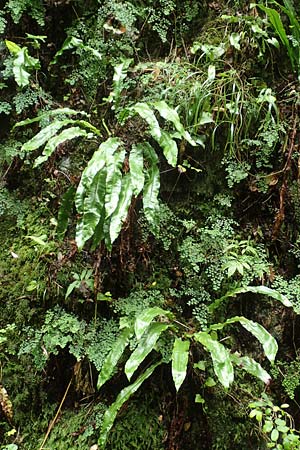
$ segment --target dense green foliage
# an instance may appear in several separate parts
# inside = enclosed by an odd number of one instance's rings
[[[0,185],[0,446],[2,450],[82,449],[221,450],[269,448],[295,450],[300,448],[299,400],[300,373],[299,346],[300,277],[299,140],[300,8],[294,0],[248,2],[241,0],[211,2],[183,0],[73,1],[10,0],[1,2],[0,21],[1,54],[0,149],[1,180]]]

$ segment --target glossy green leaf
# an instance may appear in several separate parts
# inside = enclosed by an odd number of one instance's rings
[[[13,67],[13,71],[16,83],[19,85],[17,86],[23,87],[27,86],[29,83],[30,74],[25,68],[24,56],[21,52],[18,57],[14,60]]]
[[[62,45],[61,49],[55,54],[54,58],[51,62],[50,64],[52,65],[57,63],[58,59],[65,51],[81,46],[83,43],[84,42],[80,39],[72,36],[70,36],[66,38]]]
[[[214,371],[218,379],[222,385],[227,389],[233,381],[234,377],[234,373],[228,350],[219,342],[211,338],[211,336],[207,333],[201,332],[198,339],[210,354],[213,362]]]
[[[178,391],[186,377],[189,354],[190,341],[185,340],[185,341],[179,338],[175,338],[172,354],[172,377],[175,385],[176,391]]]
[[[243,317],[240,317],[239,320],[243,327],[259,340],[263,347],[265,353],[270,362],[273,363],[275,359],[278,349],[278,345],[276,341],[270,333],[261,325],[257,323],[247,319]]]
[[[132,184],[132,180],[129,172],[122,178],[121,185],[121,189],[118,201],[117,207],[112,215],[110,219],[109,230],[109,236],[110,246],[116,240],[119,234],[123,224],[127,216],[128,212],[131,202],[133,194]]]
[[[105,188],[106,176],[106,168],[102,168],[94,177],[90,185],[86,196],[84,200],[83,210],[83,214],[78,220],[76,231],[76,241],[78,249],[82,249],[86,241],[92,237],[97,226],[101,218],[101,215],[104,215]]]
[[[230,44],[236,49],[239,50],[241,49],[240,45],[241,35],[242,37],[241,33],[233,32],[235,33],[231,33],[229,37]]]
[[[127,76],[127,73],[130,65],[133,60],[130,58],[123,58],[121,63],[116,65],[114,68],[113,83],[113,89],[108,98],[108,102],[112,102],[116,105],[113,105],[112,109],[114,109],[118,104],[121,97],[121,95],[123,88],[123,83]]]
[[[143,143],[133,144],[130,152],[129,159],[129,163],[133,192],[135,196],[138,196],[142,190],[144,186],[145,181],[145,177],[143,169],[144,164],[143,151]]]
[[[146,174],[146,179],[143,192],[143,207],[145,215],[153,231],[157,230],[159,223],[158,215],[159,207],[159,203],[158,198],[160,186],[160,177],[158,165],[158,158],[155,151],[149,143],[144,143],[144,157],[148,164],[148,168]]]
[[[94,234],[94,248],[103,237],[107,247],[111,249],[112,244],[119,235],[123,223],[126,218],[133,194],[133,190],[131,182],[131,173],[123,175],[121,171],[125,155],[125,149],[118,150],[122,142],[117,138],[110,138],[104,142],[94,154],[83,174],[76,193],[75,201],[77,210],[82,216],[79,220],[76,233],[76,241],[79,248],[82,248],[85,242]]]
[[[285,306],[288,307],[292,307],[292,303],[290,302],[286,296],[277,291],[266,286],[248,286],[241,288],[237,289],[238,293],[251,292],[253,293],[266,295],[280,302]]]
[[[154,371],[161,363],[161,360],[155,364],[151,366],[140,375],[135,382],[130,385],[122,390],[119,394],[116,400],[106,411],[103,417],[99,440],[98,439],[99,449],[104,450],[107,438],[109,432],[112,427],[118,412],[123,405],[139,388],[145,380],[151,376]]]
[[[164,131],[161,131],[161,135],[159,139],[156,141],[159,143],[163,150],[164,155],[168,162],[172,167],[176,167],[177,163],[178,155],[178,148],[176,143],[171,137],[169,133]]]
[[[153,308],[148,308],[140,313],[136,318],[134,327],[137,340],[139,340],[142,336],[154,318],[158,316],[164,316],[171,317],[172,313],[169,312],[171,311],[166,311],[159,307],[151,307]]]
[[[68,287],[65,295],[65,299],[67,299],[73,291],[75,288],[79,288],[81,283],[79,280],[76,280],[72,282]]]
[[[56,109],[44,112],[44,113],[38,116],[33,118],[29,118],[22,121],[16,123],[13,128],[25,126],[34,123],[38,122],[42,120],[47,119],[53,116],[62,115],[76,115],[80,114],[81,115],[88,116],[88,114],[87,113],[83,111],[79,111],[68,108],[58,108],[60,109]]]
[[[264,382],[264,383],[268,385],[270,383],[271,379],[270,375],[263,369],[261,365],[252,358],[245,356],[241,357],[236,354],[231,354],[230,357],[232,362],[240,368]]]
[[[106,156],[107,152],[115,152],[121,144],[121,140],[118,138],[109,138],[99,146],[99,150],[95,151],[87,166],[83,172],[81,178],[80,182],[77,189],[75,200],[77,211],[82,215],[84,211],[84,199],[88,192],[92,182],[97,173],[105,167],[106,161]]]
[[[45,147],[41,156],[36,159],[34,163],[34,167],[36,167],[42,163],[48,160],[48,158],[52,155],[55,150],[57,146],[65,142],[65,141],[80,137],[88,137],[88,133],[84,130],[78,127],[70,127],[65,129],[59,134],[52,137],[47,143]]]
[[[22,50],[20,46],[13,42],[9,40],[5,40],[5,43],[8,49],[11,54],[16,56],[21,50]]]
[[[257,338],[262,345],[265,353],[270,362],[273,363],[275,359],[278,350],[278,346],[276,341],[270,333],[261,325],[242,316],[236,316],[229,319],[222,323],[210,325],[210,330],[218,330],[223,329],[226,325],[235,323],[239,323],[248,331],[255,337]]]
[[[208,333],[204,332],[194,333],[194,339],[203,345],[210,354],[213,362],[214,371],[221,384],[227,389],[234,380],[234,373],[232,364],[230,359],[230,355],[227,349],[218,341],[213,339]]]
[[[195,403],[204,404],[205,404],[205,400],[200,394],[196,394],[195,399]]]
[[[80,181],[78,185],[75,197],[75,202],[76,208],[79,214],[84,214],[84,202],[86,195],[87,195],[92,182],[95,177],[100,171],[104,169],[106,160],[105,159],[105,150],[102,143],[98,150],[94,152],[93,156],[89,162],[87,166],[82,173]],[[115,143],[117,149],[119,143]],[[104,197],[103,199],[103,205],[104,203]],[[106,173],[105,178],[106,180]]]
[[[164,101],[158,101],[153,104],[155,108],[163,118],[171,122],[172,122],[176,129],[180,134],[182,138],[186,139],[191,145],[195,146],[196,142],[192,139],[190,135],[184,128],[181,122],[178,114],[176,110],[172,108]]]
[[[70,119],[66,119],[64,120],[55,120],[50,124],[44,128],[31,139],[24,144],[23,145],[21,149],[21,151],[27,151],[25,152],[33,151],[37,149],[41,146],[43,145],[51,138],[62,128],[67,125],[74,122]]]
[[[228,300],[228,298],[237,296],[235,295],[251,292],[257,294],[262,294],[275,299],[276,300],[280,301],[283,305],[287,307],[291,307],[292,303],[288,299],[287,297],[275,290],[264,286],[245,286],[233,290],[226,293],[226,295],[215,301],[208,307],[211,312],[218,308],[221,304]]]
[[[29,55],[27,47],[20,47],[12,41],[6,40],[5,42],[7,47],[10,52],[14,56],[13,65],[13,71],[16,83],[21,87],[25,87],[29,84],[29,80],[30,74],[27,70],[34,69],[39,69],[40,65],[39,60]]]
[[[216,386],[216,383],[214,379],[210,377],[209,376],[205,382],[204,386],[207,387],[212,387]]]
[[[131,109],[140,115],[147,123],[149,127],[150,133],[155,140],[159,141],[159,140],[161,136],[161,130],[158,122],[156,118],[154,113],[147,103],[136,103]]]
[[[106,152],[106,169],[107,173],[106,178],[105,208],[105,213],[106,219],[110,217],[113,213],[117,207],[121,190],[122,178],[122,174],[121,170],[123,163],[125,155],[125,151],[126,150],[122,149],[115,152]]]
[[[272,430],[274,426],[273,421],[269,420],[267,420],[267,422],[266,420],[262,429],[263,432],[266,433],[270,433]]]
[[[130,328],[124,328],[114,344],[112,349],[108,355],[105,359],[103,365],[99,374],[98,379],[97,388],[100,389],[103,384],[111,378],[121,357],[123,354],[125,349],[129,343],[131,337],[134,331]]]
[[[76,190],[74,186],[71,186],[66,192],[63,196],[62,199],[60,207],[58,213],[58,223],[56,231],[59,237],[62,238],[66,231],[67,230],[69,217],[70,217],[73,210],[73,206],[75,197]]]
[[[274,428],[271,433],[271,437],[270,435],[272,441],[275,442],[279,439],[279,430],[278,432],[277,428]]]
[[[154,348],[157,341],[161,335],[169,326],[169,324],[163,323],[151,323],[147,330],[144,334],[142,338],[139,342],[137,347],[131,355],[127,361],[125,365],[125,373],[129,381],[137,369],[144,360],[150,353]]]

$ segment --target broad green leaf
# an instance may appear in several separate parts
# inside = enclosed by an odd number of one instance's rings
[[[5,43],[8,49],[11,54],[16,55],[22,50],[20,46],[13,42],[9,40],[5,40]]]
[[[190,135],[184,128],[181,122],[178,114],[176,110],[172,108],[164,101],[158,101],[153,104],[155,108],[156,109],[157,109],[160,115],[165,119],[172,122],[176,129],[184,139],[186,139],[191,145],[195,146],[196,142],[192,139]]]
[[[218,341],[213,339],[208,333],[204,332],[194,333],[194,339],[203,345],[210,354],[213,362],[214,371],[221,384],[227,389],[234,380],[234,373],[232,364],[230,359],[230,355],[227,349]]]
[[[271,437],[270,435],[272,441],[275,442],[279,439],[279,430],[278,432],[277,428],[274,428],[271,433]]]
[[[282,294],[277,291],[266,286],[245,286],[247,287],[240,288],[238,293],[251,292],[253,293],[266,295],[280,302],[285,306],[288,307],[292,307],[292,304],[285,295]]]
[[[197,122],[197,124],[198,126],[207,124],[209,123],[213,123],[214,121],[212,113],[206,111],[202,111],[200,118]]]
[[[121,185],[121,189],[116,210],[115,210],[110,219],[109,230],[109,236],[110,246],[116,240],[119,234],[123,224],[127,216],[128,212],[131,202],[133,194],[132,185],[132,180],[129,172],[122,178]]]
[[[103,384],[111,378],[122,355],[129,342],[133,332],[132,328],[128,327],[122,329],[121,333],[114,344],[112,349],[108,355],[105,359],[103,365],[99,374],[98,379],[97,388],[100,389]]]
[[[195,399],[195,403],[197,403],[204,404],[205,403],[205,399],[199,394],[196,394]]]
[[[153,231],[157,229],[159,224],[158,220],[158,216],[159,204],[158,198],[160,186],[160,177],[158,165],[158,158],[154,150],[149,143],[144,143],[144,155],[145,159],[149,165],[146,174],[146,179],[143,192],[143,207],[146,218],[151,226]]]
[[[143,143],[133,144],[130,152],[129,159],[129,163],[133,192],[136,197],[140,194],[144,186],[145,180],[145,176],[143,170],[144,161],[143,156]]]
[[[54,58],[51,62],[50,65],[56,64],[58,60],[59,57],[67,50],[69,50],[80,46],[84,43],[83,42],[81,39],[71,36],[70,36],[66,38],[62,45],[61,49],[55,54]]]
[[[272,45],[278,49],[280,48],[280,45],[278,40],[274,37],[270,38],[269,39],[268,37],[267,42]]]
[[[211,82],[215,79],[216,75],[216,67],[213,65],[209,65],[208,70],[208,76],[207,80]]]
[[[104,237],[104,232],[105,214],[105,210],[103,206],[103,209],[101,213],[100,214],[100,220],[94,230],[93,236],[93,241],[91,249],[91,251],[95,251],[97,247],[103,239]]]
[[[42,163],[48,160],[48,159],[52,154],[55,150],[57,146],[65,142],[65,141],[73,139],[79,137],[88,137],[88,133],[84,130],[78,127],[69,127],[71,128],[64,129],[61,133],[57,135],[52,137],[47,143],[45,147],[41,156],[36,159],[34,163],[34,167],[36,167]]]
[[[123,405],[139,388],[145,380],[151,376],[154,371],[161,363],[161,360],[155,364],[151,366],[140,375],[135,382],[130,385],[122,390],[119,394],[116,400],[106,411],[103,417],[99,440],[98,439],[99,449],[104,450],[107,438],[109,432],[112,427],[118,412]]]
[[[67,229],[68,225],[68,221],[73,209],[73,206],[76,190],[74,186],[71,186],[66,192],[63,196],[62,199],[60,207],[58,213],[58,223],[56,231],[59,237],[62,238]]]
[[[16,57],[13,62],[13,71],[16,83],[19,85],[17,86],[23,87],[27,86],[29,83],[30,73],[24,68],[26,67],[24,50],[28,50],[24,48],[20,50],[20,51]]]
[[[173,314],[168,311],[166,311],[159,307],[151,307],[153,308],[148,308],[139,314],[136,318],[134,327],[137,340],[139,340],[142,336],[154,318],[160,315],[160,316],[164,316],[171,317],[172,315]]]
[[[245,356],[241,357],[236,354],[231,354],[230,357],[232,362],[240,368],[264,382],[264,383],[268,385],[270,383],[271,379],[270,375],[263,369],[261,365],[252,358]]]
[[[29,84],[29,80],[30,74],[26,69],[39,69],[40,65],[39,60],[29,55],[27,47],[20,47],[16,44],[11,41],[7,40],[5,42],[10,52],[14,57],[13,64],[13,71],[16,83],[21,87],[25,87]]]
[[[105,189],[106,177],[106,168],[102,168],[94,177],[91,182],[91,184],[84,200],[83,209],[83,215],[78,220],[76,231],[76,242],[79,249],[82,249],[86,241],[92,237],[95,230],[101,218],[101,214],[104,214]]]
[[[158,141],[160,139],[161,135],[161,130],[158,122],[153,111],[151,109],[146,103],[137,103],[130,109],[132,110],[139,114],[147,123],[149,125],[150,133],[154,139]]]
[[[218,330],[223,329],[226,325],[235,323],[239,323],[248,331],[255,337],[257,338],[262,345],[264,349],[266,356],[272,364],[274,361],[278,350],[278,346],[276,341],[268,331],[261,325],[246,318],[242,316],[236,316],[229,319],[222,323],[210,325],[210,330]]]
[[[160,138],[156,141],[159,143],[163,150],[164,155],[168,162],[172,167],[176,167],[177,163],[178,153],[178,148],[176,142],[173,140],[168,132],[162,130]]]
[[[21,151],[27,151],[25,152],[33,151],[37,149],[41,146],[43,145],[51,138],[62,128],[67,125],[74,122],[70,119],[66,119],[64,120],[55,120],[50,124],[44,128],[31,139],[24,144],[23,145],[21,149]]]
[[[266,433],[270,433],[272,430],[274,426],[273,421],[267,420],[267,422],[266,420],[262,429],[263,432]]]
[[[99,136],[101,137],[102,135],[99,129],[94,126],[89,122],[81,119],[78,119],[71,122],[82,127],[83,128],[85,128],[93,133],[97,136]]]
[[[172,354],[172,377],[175,385],[176,391],[178,391],[186,377],[187,367],[188,363],[189,351],[190,341],[185,341],[179,338],[175,338]]]
[[[158,339],[161,335],[169,326],[169,324],[163,323],[152,323],[148,328],[146,333],[144,334],[137,347],[131,355],[127,361],[125,365],[125,373],[129,381],[133,375],[140,365],[149,354],[153,350]]]
[[[35,123],[53,116],[60,115],[76,115],[80,114],[81,115],[88,116],[88,114],[87,113],[83,111],[79,111],[68,108],[61,108],[59,109],[58,109],[47,111],[38,116],[33,118],[29,118],[22,121],[16,123],[13,128],[25,126],[30,124]]]
[[[81,39],[74,37],[68,36],[70,37],[67,37],[63,44],[61,49],[55,54],[54,58],[51,62],[50,65],[56,64],[58,60],[58,59],[64,52],[68,50],[72,50],[74,48],[79,48],[88,51],[92,52],[94,56],[95,56],[101,60],[102,59],[102,55],[95,49],[89,46],[85,45]]]
[[[121,190],[122,176],[121,170],[123,163],[125,155],[125,150],[121,149],[120,151],[106,153],[106,169],[107,173],[106,178],[105,208],[105,216],[106,220],[111,216],[117,207]]]
[[[78,213],[83,214],[84,210],[84,199],[88,192],[92,182],[97,173],[105,167],[106,161],[106,156],[108,152],[114,153],[118,148],[122,142],[119,138],[109,138],[99,146],[99,150],[95,151],[87,166],[83,172],[81,178],[80,182],[78,186],[75,198],[75,202]]]
[[[292,307],[292,303],[288,299],[287,297],[275,290],[264,286],[245,286],[233,290],[228,292],[222,297],[213,302],[209,307],[209,309],[211,312],[218,308],[221,304],[228,300],[228,298],[237,296],[235,295],[251,292],[257,294],[261,294],[266,295],[279,301],[286,307]]]
[[[236,33],[231,33],[229,39],[230,43],[235,49],[240,50],[241,46],[240,48],[241,33],[240,33],[234,32]]]
[[[275,363],[274,362],[278,349],[278,345],[276,341],[270,333],[261,325],[257,323],[243,317],[240,317],[239,320],[242,326],[248,331],[256,337],[262,345],[267,358],[268,358],[271,363]]]
[[[120,99],[123,86],[123,82],[124,80],[127,76],[128,69],[130,65],[133,60],[128,58],[123,58],[121,63],[116,65],[114,68],[113,83],[113,89],[108,98],[108,102],[113,102],[117,105]],[[112,109],[116,108],[115,107],[114,105]]]
[[[216,386],[216,382],[215,381],[212,377],[208,377],[206,381],[205,382],[204,386],[207,387],[212,387]]]
[[[206,370],[206,361],[204,360],[200,360],[202,361],[198,361],[198,362],[193,364],[193,366],[196,370],[197,369],[204,371]]]
[[[211,61],[214,60],[220,59],[223,54],[224,54],[226,50],[225,43],[222,42],[219,46],[217,46],[210,44],[204,44],[200,45],[201,51],[202,49],[203,54],[207,55],[207,56]],[[197,51],[199,48],[199,47],[195,50]]]
[[[65,299],[67,299],[74,289],[80,287],[80,283],[81,284],[79,280],[76,280],[72,282],[68,287],[65,295]]]
[[[75,202],[77,210],[82,216],[77,223],[76,234],[76,242],[79,249],[82,249],[86,241],[96,233],[97,236],[94,244],[99,241],[102,235],[102,230],[105,222],[103,221],[104,215],[104,205],[106,192],[107,178],[106,162],[110,156],[114,154],[122,142],[117,138],[110,138],[101,144],[99,148],[94,154],[83,173],[75,195]]]
[[[294,70],[295,55],[284,28],[280,15],[275,9],[266,7],[266,6],[259,4],[256,6],[266,13],[269,20],[280,39],[283,44],[286,48],[293,68]]]

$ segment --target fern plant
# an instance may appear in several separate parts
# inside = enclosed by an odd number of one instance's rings
[[[75,194],[75,205],[80,216],[77,224],[76,235],[76,242],[80,250],[92,236],[94,248],[103,239],[108,249],[112,248],[113,242],[117,239],[129,209],[133,197],[143,194],[143,203],[145,216],[154,230],[157,225],[157,213],[159,206],[158,198],[160,183],[159,166],[159,158],[154,148],[146,139],[151,137],[159,144],[167,161],[173,168],[177,164],[178,148],[175,139],[184,139],[192,145],[197,145],[190,135],[183,126],[175,109],[170,108],[163,100],[151,104],[143,103],[138,103],[127,109],[126,113],[132,116],[138,115],[148,124],[148,131],[143,142],[134,143],[130,150],[126,151],[124,143],[119,137],[110,137],[100,144],[83,172]],[[30,140],[22,146],[21,151],[26,152],[32,152],[44,145],[43,153],[35,160],[34,168],[46,161],[53,153],[57,146],[68,140],[80,137],[88,139],[97,139],[101,138],[101,131],[84,119],[59,118],[55,117],[77,115],[86,116],[85,112],[65,108],[44,113],[38,117],[17,123],[17,128],[54,117],[52,121]],[[155,114],[155,110],[164,119],[173,125],[173,131],[165,131],[160,125]],[[129,170],[122,170],[125,160],[128,160]],[[62,211],[59,216],[65,216]]]
[[[221,323],[213,323],[204,330],[198,331],[190,330],[184,331],[181,323],[177,322],[175,317],[171,311],[155,306],[146,309],[139,313],[133,320],[128,317],[120,318],[120,333],[111,351],[107,356],[98,377],[98,388],[100,388],[114,375],[116,367],[127,353],[127,348],[132,341],[136,344],[125,364],[124,371],[129,381],[137,374],[134,382],[123,389],[118,395],[115,402],[108,409],[104,415],[99,441],[100,449],[104,449],[108,434],[121,407],[139,388],[145,380],[151,376],[156,368],[164,362],[171,363],[171,371],[176,391],[178,391],[186,378],[191,345],[201,345],[211,358],[215,375],[224,388],[228,389],[234,379],[234,366],[244,370],[269,385],[271,378],[267,371],[253,358],[235,353],[230,353],[229,349],[217,338],[217,332],[230,325],[238,323],[254,336],[262,345],[267,359],[273,364],[276,356],[278,347],[276,341],[263,326],[242,316],[232,317]],[[229,297],[242,292],[260,293],[275,298],[286,306],[291,306],[287,298],[277,292],[262,286],[255,287],[248,286],[233,293],[228,293]],[[159,356],[160,351],[159,342],[164,337],[172,341],[172,352],[167,359]],[[214,303],[214,310],[222,303],[223,298]],[[141,369],[147,357],[148,363],[146,370]],[[154,357],[152,350],[157,350]],[[153,358],[149,360],[150,354]]]

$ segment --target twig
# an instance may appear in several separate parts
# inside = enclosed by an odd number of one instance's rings
[[[62,407],[67,395],[73,380],[73,374],[68,385],[65,392],[57,411],[54,417],[50,423],[47,431],[43,441],[40,447],[39,446],[39,450],[43,450],[46,442],[53,428],[60,413]]]

